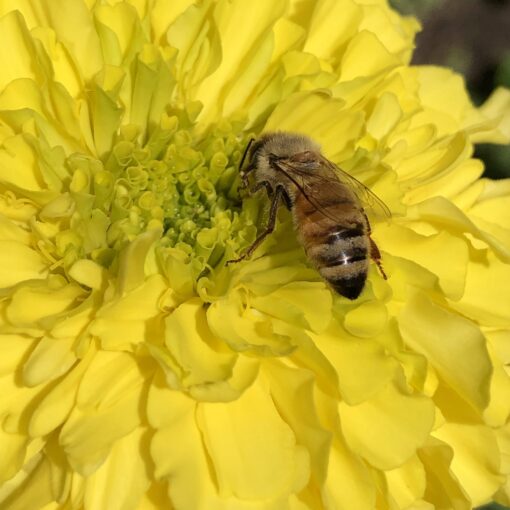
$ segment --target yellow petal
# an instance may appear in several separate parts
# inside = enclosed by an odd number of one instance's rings
[[[445,508],[455,508],[459,510],[470,510],[473,508],[469,499],[458,480],[451,470],[450,466],[453,455],[453,451],[451,447],[435,438],[431,438],[425,447],[420,450],[419,456],[424,465],[426,470],[427,482],[424,499],[433,502],[435,506],[438,502]]]
[[[44,382],[50,381],[66,373],[75,362],[77,358],[73,351],[72,347],[76,340],[73,336],[65,339],[57,339],[49,337],[43,337],[38,343],[36,347],[23,367],[23,382],[28,386],[35,386]]]
[[[277,62],[280,58],[284,59],[286,54],[291,53],[293,49],[298,49],[300,44],[307,34],[301,26],[287,18],[279,18],[275,24],[274,29],[274,49],[272,57],[272,62]]]
[[[40,400],[31,417],[28,429],[30,436],[35,437],[46,435],[64,422],[75,404],[76,396],[78,389],[78,385],[96,350],[92,348],[82,360],[71,370]]]
[[[198,510],[222,510],[229,507],[238,510],[252,510],[259,502],[239,499],[236,495],[220,494],[211,474],[211,459],[204,447],[203,436],[196,419],[196,402],[182,393],[171,390],[164,386],[161,379],[156,379],[149,392],[148,401],[148,418],[150,423],[158,429],[151,442],[151,453],[155,466],[155,475],[157,479],[171,480],[169,487],[169,496],[175,508],[192,508]],[[287,499],[285,494],[273,502],[266,498],[262,504],[269,510],[278,510],[285,507]],[[239,476],[243,474],[244,468],[239,470]],[[223,404],[207,404],[214,406]]]
[[[166,37],[170,46],[177,49],[175,72],[180,93],[189,99],[195,99],[194,93],[204,79],[217,69],[221,61],[220,36],[215,30],[211,29],[212,20],[210,10],[204,6],[190,5],[179,14],[169,27]],[[203,99],[199,98],[199,102],[203,103]]]
[[[67,50],[66,45],[57,40],[55,32],[50,27],[39,25],[32,29],[31,33],[36,40],[40,42],[51,61],[53,81],[48,84],[48,91],[52,98],[57,120],[63,121],[67,129],[67,133],[73,135],[78,141],[80,137],[77,114],[72,98],[76,98],[80,94],[82,85],[81,81],[81,77],[74,64],[74,60]]]
[[[402,257],[419,264],[434,274],[438,276],[440,285],[445,294],[452,299],[458,299],[463,295],[468,264],[468,247],[467,243],[446,231],[433,235],[427,236],[419,235],[409,228],[396,225],[382,225],[378,226],[378,233],[381,237],[384,250],[397,256]],[[449,255],[452,264],[445,264],[443,255],[446,251]]]
[[[131,351],[135,350],[136,346],[147,340],[148,330],[147,325],[141,321],[130,321],[110,319],[107,320],[98,318],[91,325],[90,332],[100,338],[102,347],[109,350],[124,350]],[[161,328],[153,330],[153,333],[161,329]]]
[[[251,359],[244,356],[237,357],[237,358],[232,370],[232,374],[228,379],[214,383],[206,383],[189,388],[189,394],[195,399],[199,401],[214,402],[224,402],[236,400],[254,381],[258,375],[259,361],[255,359]]]
[[[60,441],[74,469],[85,476],[91,474],[104,462],[116,441],[133,431],[140,422],[139,406],[145,380],[142,371],[130,354],[100,351],[95,356],[86,371],[79,387],[76,404],[61,431]],[[101,434],[96,433],[100,428]]]
[[[283,286],[268,295],[254,298],[251,302],[254,308],[292,324],[298,326],[318,332],[322,331],[329,324],[331,317],[331,309],[332,301],[331,292],[325,288],[322,283],[308,282],[294,282]]]
[[[98,35],[94,27],[91,13],[84,2],[77,0],[58,0],[46,6],[45,13],[48,17],[48,23],[55,30],[57,37],[66,47],[71,54],[75,63],[75,68],[79,70],[82,82],[89,82],[94,75],[100,70],[103,63]]]
[[[147,257],[156,240],[160,238],[161,232],[157,229],[153,229],[145,232],[139,235],[122,251],[119,272],[118,282],[120,294],[132,290],[143,283],[145,279],[145,270],[144,265]]]
[[[495,181],[486,179],[482,181],[483,187],[483,192],[477,198],[477,200],[469,210],[478,218],[493,222],[505,228],[510,228],[510,219],[504,213],[507,209],[510,203],[510,179]]]
[[[131,108],[125,113],[135,125],[140,126],[144,136],[148,127],[154,124],[160,124],[162,116],[166,115],[166,109],[170,102],[169,98],[175,85],[175,78],[170,67],[162,58],[157,48],[150,46],[145,46],[139,55],[136,68],[137,70],[133,80],[131,96],[126,98],[123,102],[130,101]]]
[[[2,352],[2,356],[0,356],[0,376],[9,375],[18,370],[23,359],[33,347],[33,346],[36,341],[32,338],[14,334],[3,335],[3,333],[0,337],[0,345]]]
[[[491,129],[484,130],[480,133],[476,132],[472,137],[475,142],[482,143],[507,143],[510,139],[510,95],[508,89],[502,87],[498,87],[480,108],[480,113],[494,124]]]
[[[499,360],[500,360],[506,365],[510,364],[510,332],[506,329],[499,330],[493,330],[486,332],[486,336]]]
[[[338,384],[338,378],[336,370],[325,354],[321,352],[313,338],[311,336],[301,333],[295,337],[294,341],[297,347],[292,353],[290,357],[296,365],[311,371],[316,376],[317,385],[324,392],[338,399],[340,396]]]
[[[461,125],[466,113],[473,107],[466,90],[464,80],[461,76],[448,69],[444,68],[429,66],[421,66],[417,68],[420,85],[419,94],[424,105],[435,111],[449,115],[457,128]]]
[[[303,448],[296,444],[296,439],[291,429],[280,417],[270,397],[260,384],[254,384],[237,401],[227,404],[200,404],[198,412],[198,421],[211,462],[215,473],[220,495],[235,496],[241,499],[262,500],[269,499],[299,491],[307,483],[309,474],[309,459]]]
[[[339,409],[343,432],[349,447],[366,459],[370,464],[379,469],[392,469],[402,464],[412,457],[416,450],[424,444],[432,428],[434,421],[434,405],[432,400],[420,395],[408,395],[404,393],[395,385],[391,383],[373,398],[354,406],[340,403]]]
[[[199,384],[212,383],[224,380],[230,377],[236,356],[223,345],[212,333],[207,324],[206,314],[200,299],[194,299],[179,306],[165,321],[165,342],[168,349],[184,373],[183,382],[185,387]]]
[[[423,465],[416,454],[404,464],[393,470],[385,471],[385,475],[388,486],[388,494],[396,503],[399,508],[415,508],[414,504],[423,497],[426,486],[426,473]]]
[[[320,71],[320,63],[315,55],[305,53],[297,51],[290,51],[282,57],[282,63],[283,63],[287,78],[299,76],[314,75]]]
[[[14,197],[12,193],[7,192],[6,194],[0,197],[0,212],[8,218],[12,220],[25,222],[30,220],[37,212],[38,209],[35,204],[24,200],[20,200]]]
[[[0,18],[0,45],[4,49],[0,55],[0,64],[3,71],[0,80],[0,90],[3,90],[10,81],[20,78],[29,78],[33,79],[41,77],[41,70],[34,56],[36,52],[34,45],[26,26],[23,18],[20,13],[15,10]],[[16,51],[11,50],[16,47]]]
[[[137,510],[159,510],[163,508],[171,508],[172,505],[168,496],[168,490],[167,483],[156,481],[152,481],[148,490],[143,494],[138,506]]]
[[[231,2],[219,1],[215,7],[214,12],[214,20],[221,40],[222,54],[221,62],[216,70],[199,85],[195,98],[204,103],[204,109],[201,115],[201,119],[215,117],[223,110],[227,113],[232,112],[234,108],[238,108],[252,91],[254,83],[261,79],[270,61],[273,47],[272,27],[277,18],[282,14],[285,6],[282,1],[262,0],[256,3],[249,17],[246,16],[245,5],[242,1],[236,0]]]
[[[154,32],[154,38],[157,42],[165,34],[169,25],[174,21],[177,16],[185,11],[189,6],[193,4],[193,0],[176,0],[170,3],[165,0],[156,0],[149,12],[152,28]]]
[[[140,22],[135,9],[127,3],[118,3],[115,5],[101,5],[94,11],[95,17],[95,24],[98,35],[101,40],[103,54],[105,57],[105,63],[117,66],[122,64],[123,60],[128,60],[129,56],[125,54],[129,51],[134,54],[140,50],[142,40]]]
[[[394,94],[384,93],[377,101],[370,117],[368,120],[366,128],[368,133],[379,140],[390,134],[390,133],[399,121],[402,115],[402,111],[397,97]]]
[[[106,281],[106,271],[98,264],[90,260],[83,259],[76,262],[68,271],[69,276],[78,282],[93,289],[100,289]]]
[[[362,337],[373,337],[382,331],[386,327],[388,316],[387,309],[382,303],[374,301],[370,301],[361,304],[346,313],[344,320],[344,327],[351,335]]]
[[[11,241],[0,241],[0,287],[8,287],[26,280],[46,278],[47,272],[47,265],[45,261],[38,252],[22,244]]]
[[[0,151],[0,178],[2,181],[18,187],[32,191],[39,191],[45,189],[45,184],[38,165],[36,152],[23,135],[19,135],[4,141],[2,149]]]
[[[362,17],[362,8],[354,2],[350,1],[339,2],[334,0],[322,0],[315,3],[311,19],[302,19],[304,23],[309,24],[306,42],[303,50],[326,60],[338,59],[340,51],[344,45],[356,32],[360,21]]]
[[[433,177],[424,180],[406,193],[406,202],[409,204],[417,203],[432,197],[440,195],[455,200],[456,196],[477,180],[483,174],[483,165],[481,161],[469,159],[447,167],[442,171],[438,170]]]
[[[15,510],[37,509],[41,508],[53,501],[53,497],[51,483],[51,472],[49,460],[40,454],[36,454],[30,461],[26,467],[27,472],[21,471],[18,475],[19,480],[14,481],[14,485],[13,489],[8,496],[1,503],[4,508]]]
[[[357,456],[353,454],[351,449],[347,447],[341,439],[334,442],[330,452],[328,475],[323,492],[327,508],[328,507],[343,509],[355,508],[361,510],[371,510],[375,508],[376,494],[375,485],[371,474],[365,463]],[[348,483],[344,482],[348,479]]]
[[[57,339],[62,338],[67,338],[71,337],[76,338],[83,334],[86,328],[89,324],[96,310],[97,300],[97,296],[90,296],[77,306],[71,310],[65,311],[58,316],[58,320],[52,325],[51,336]]]
[[[27,422],[29,418],[27,411],[28,407],[32,410],[37,407],[45,388],[28,388],[20,384],[17,371],[0,378],[0,393],[3,395],[1,403],[2,427],[5,432],[15,434],[22,433],[26,434],[27,428]]]
[[[492,360],[494,373],[491,382],[489,406],[484,410],[484,421],[489,425],[493,427],[500,427],[507,423],[510,413],[510,400],[507,395],[510,395],[510,377],[505,368],[505,364],[509,364],[510,358],[502,356],[498,345],[502,339],[510,348],[510,343],[504,332],[491,331],[484,333],[488,341],[488,349]]]
[[[59,277],[53,277],[48,284],[35,286],[21,286],[13,293],[10,304],[8,306],[6,312],[8,320],[13,324],[20,326],[29,326],[36,327],[38,322],[44,319],[60,313],[72,307],[76,300],[83,296],[83,291],[79,286],[71,284],[65,284]]]
[[[510,236],[509,223],[505,212],[510,202],[510,181],[497,182],[498,186],[494,186],[494,181],[486,181],[483,192],[478,198],[477,202],[472,208],[472,216],[473,221],[478,228],[486,233],[496,239],[508,249],[510,249]],[[493,188],[497,188],[493,192]]]
[[[149,394],[149,421],[153,422],[158,428],[151,441],[151,453],[155,466],[155,475],[157,479],[166,478],[170,479],[169,496],[175,508],[192,508],[198,510],[215,510],[221,508],[217,491],[210,474],[208,460],[204,451],[202,438],[195,419],[195,411],[196,403],[191,399],[180,392],[173,391],[166,388],[161,391],[152,392],[153,385]],[[164,410],[165,420],[165,426],[159,425],[159,420],[153,421],[157,408]]]
[[[271,293],[283,286],[295,281],[304,281],[317,280],[317,272],[310,268],[306,267],[302,264],[296,262],[302,255],[302,250],[297,249],[286,252],[268,255],[258,258],[243,266],[240,265],[238,272],[235,276],[235,281],[241,285],[248,287],[251,292],[255,295],[263,295]],[[291,242],[295,243],[295,239]]]
[[[47,90],[40,87],[37,82],[27,78],[20,78],[9,83],[0,95],[0,116],[17,132],[32,133],[36,138],[32,140],[27,135],[24,139],[40,153],[45,146],[45,155],[50,161],[56,157],[52,153],[57,154],[63,150],[66,155],[70,154],[81,149],[79,127],[73,101],[68,92],[59,84],[52,83]],[[37,154],[39,170],[43,171],[46,176],[57,169],[57,165],[62,162],[50,162],[50,168],[45,168],[47,162]],[[55,105],[50,112],[45,104],[50,101]]]
[[[393,11],[385,9],[385,5],[377,2],[376,3],[362,4],[363,8],[363,15],[360,22],[360,30],[367,30],[376,34],[387,49],[394,54],[408,54],[412,48],[413,40],[414,35],[419,28],[419,23],[416,19],[409,17],[402,19]]]
[[[508,422],[505,425],[495,430],[496,437],[500,451],[501,464],[500,465],[500,471],[507,474],[510,473],[510,426]]]
[[[306,447],[309,454],[313,481],[320,486],[325,480],[327,476],[328,465],[327,460],[332,438],[332,434],[321,426],[315,407],[313,388],[313,377],[308,373],[286,367],[282,364],[276,363],[267,363],[264,372],[270,383],[271,394],[285,422],[289,424],[296,435],[297,442]]]
[[[505,479],[499,469],[499,452],[494,432],[486,426],[478,425],[468,425],[452,423],[447,423],[434,432],[434,436],[450,445],[455,450],[451,466],[452,471],[458,479],[471,500],[473,508],[490,501],[494,493]]]
[[[459,302],[452,304],[455,309],[482,324],[487,326],[508,327],[510,323],[507,306],[510,301],[510,287],[507,283],[510,278],[510,265],[504,263],[489,250],[481,261],[471,262],[468,266],[464,296]]]
[[[465,161],[471,156],[472,149],[468,138],[464,131],[456,134],[443,138],[421,154],[413,155],[402,162],[397,170],[400,175],[404,175],[410,181],[406,183],[409,190],[407,199],[409,203],[425,200],[427,192],[433,192],[435,183],[437,188],[437,181],[446,183],[445,193],[441,191],[440,196],[446,196],[462,189],[462,182],[467,188],[477,177],[475,170],[480,171],[480,164],[471,165]],[[459,170],[459,166],[466,165],[467,176]],[[453,183],[447,183],[445,179],[448,175],[455,179]],[[424,188],[420,195],[420,189],[423,184]],[[428,165],[422,167],[424,163]]]
[[[96,152],[99,157],[104,156],[111,151],[115,135],[120,127],[122,114],[122,109],[117,103],[118,90],[119,90],[125,77],[125,72],[120,68],[109,66],[104,68],[96,78],[92,86],[92,111],[91,109],[93,123],[92,127]]]
[[[337,327],[332,327],[326,332],[312,337],[317,347],[336,370],[339,388],[342,398],[348,403],[354,405],[373,397],[384,387],[393,376],[398,366],[394,359],[386,354],[384,348],[375,341],[353,337]]]
[[[472,220],[452,203],[443,197],[438,196],[425,201],[415,206],[408,208],[408,216],[412,219],[419,219],[430,223],[437,228],[447,228],[454,233],[468,233],[487,244],[500,256],[505,260],[510,260],[510,247],[493,236],[476,227]]]
[[[142,495],[149,486],[148,465],[148,452],[142,449],[144,429],[139,428],[116,442],[106,460],[97,471],[87,478],[84,500],[85,508],[101,508],[115,510],[137,510]]]
[[[28,441],[25,435],[19,434],[11,434],[7,433],[2,429],[0,429],[0,448],[2,452],[0,459],[0,482],[3,486],[3,483],[15,476],[23,465]],[[3,500],[2,495],[0,490],[0,502]]]
[[[468,402],[479,409],[483,409],[489,401],[489,387],[492,368],[485,340],[478,327],[470,321],[435,305],[425,295],[417,294],[409,300],[399,317],[399,326],[405,343],[418,352],[424,355],[448,384]]]
[[[407,157],[410,157],[417,154],[422,153],[430,149],[431,144],[434,142],[436,133],[434,126],[430,124],[426,124],[412,129],[408,129],[402,132],[398,131],[391,134],[388,140],[389,145],[393,146],[400,142],[405,143],[406,147],[405,153]]]
[[[362,77],[374,75],[384,70],[388,70],[399,65],[399,60],[387,50],[374,33],[363,30],[354,36],[349,42],[342,59],[340,66],[340,81],[347,81]],[[371,56],[370,60],[363,57],[369,54]]]
[[[238,292],[231,292],[228,298],[214,302],[207,310],[207,320],[212,333],[224,341],[235,351],[240,352],[250,350],[260,353],[277,353],[281,354],[288,353],[293,349],[292,338],[291,334],[300,330],[264,314],[255,309],[246,308]],[[278,334],[278,326],[287,331],[281,331],[285,334]]]
[[[318,60],[314,57],[307,58],[306,54],[298,50],[305,36],[304,28],[285,18],[281,18],[276,21],[273,28],[274,38],[274,46],[271,58],[271,65],[282,65],[289,76],[295,76],[294,72],[306,66],[308,70]],[[252,97],[247,99],[246,106],[248,110],[248,128],[266,115],[267,111],[278,104],[286,87],[293,91],[295,83],[301,81],[303,75],[299,74],[294,79],[284,78],[282,72],[277,72],[265,77],[254,90]],[[290,70],[287,65],[290,61],[298,66]]]
[[[97,313],[95,318],[90,327],[90,332],[100,338],[102,345],[110,350],[119,349],[132,349],[136,345],[146,340],[149,333],[147,326],[148,321],[160,313],[159,301],[167,287],[166,283],[163,277],[159,275],[154,275],[146,280],[142,285],[122,297],[116,298],[104,305]]]
[[[44,15],[31,0],[4,0],[0,5],[0,16],[3,16],[12,11],[18,10],[24,18],[29,29],[32,29],[34,26],[44,24],[46,20]]]

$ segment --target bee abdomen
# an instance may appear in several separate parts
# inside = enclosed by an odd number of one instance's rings
[[[350,299],[356,299],[362,291],[366,281],[369,263],[368,258],[368,245],[366,236],[361,226],[357,226],[353,228],[342,229],[330,234],[324,239],[323,244],[309,245],[307,252],[309,256],[315,263],[321,275],[336,292]]]
[[[320,268],[325,267],[330,267],[341,266],[354,263],[355,262],[367,260],[367,250],[363,247],[350,247],[345,250],[340,250],[334,251],[329,249],[319,250],[316,256],[318,265]]]
[[[339,294],[352,300],[356,299],[361,293],[365,285],[367,277],[367,271],[365,271],[357,274],[357,275],[349,277],[342,277],[335,280],[330,280],[326,279],[333,289]]]

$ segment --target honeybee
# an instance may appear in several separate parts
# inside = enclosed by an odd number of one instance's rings
[[[248,188],[251,195],[264,188],[271,201],[267,226],[242,256],[229,262],[238,262],[251,256],[254,251],[275,228],[277,211],[281,201],[292,213],[295,230],[309,260],[333,290],[349,299],[354,300],[361,294],[366,282],[370,258],[376,263],[382,275],[386,280],[386,275],[382,267],[379,249],[371,237],[371,227],[361,202],[376,204],[389,216],[389,209],[364,185],[339,168],[321,154],[319,145],[308,137],[298,134],[283,132],[265,133],[256,141],[252,140],[247,147],[240,164],[242,188]],[[246,168],[242,169],[245,158],[249,159]]]

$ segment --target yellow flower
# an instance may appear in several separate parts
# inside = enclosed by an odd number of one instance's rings
[[[499,89],[480,110],[472,106],[460,77],[445,69],[409,66],[417,23],[390,10],[384,0],[256,0],[203,0],[104,2],[24,0],[0,5],[0,279],[2,291],[0,326],[0,507],[8,509],[172,509],[185,510],[300,509],[468,509],[494,499],[510,504],[510,348],[510,182],[481,179],[482,163],[471,157],[475,141],[507,142],[510,135],[510,93]],[[281,211],[276,231],[247,262],[226,266],[226,261],[243,252],[264,223],[264,198],[238,199],[238,163],[248,140],[266,130],[302,131],[321,143],[326,156],[370,186],[393,211],[389,223],[373,218],[373,236],[381,249],[387,282],[372,267],[362,296],[353,302],[332,293],[309,264],[296,240],[289,213]]]

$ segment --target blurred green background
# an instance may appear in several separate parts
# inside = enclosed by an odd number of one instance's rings
[[[418,64],[430,64],[445,65],[463,74],[466,78],[468,88],[474,102],[479,105],[487,98],[495,87],[503,85],[510,88],[510,0],[389,0],[393,7],[405,14],[411,14],[420,19],[424,30],[417,36],[415,54],[412,62]],[[510,178],[510,146],[501,146],[485,144],[477,146],[475,156],[485,161],[486,170],[485,175],[494,178]]]
[[[421,21],[423,28],[416,41],[416,49],[413,60],[414,64],[430,64],[445,65],[465,75],[468,89],[475,104],[482,104],[496,86],[505,86],[510,88],[510,0],[389,0],[393,7],[405,14],[412,14]],[[510,178],[510,146],[502,146],[485,144],[477,146],[475,156],[485,161],[486,168],[485,175],[494,178]],[[482,507],[484,510],[510,510],[496,503]]]

